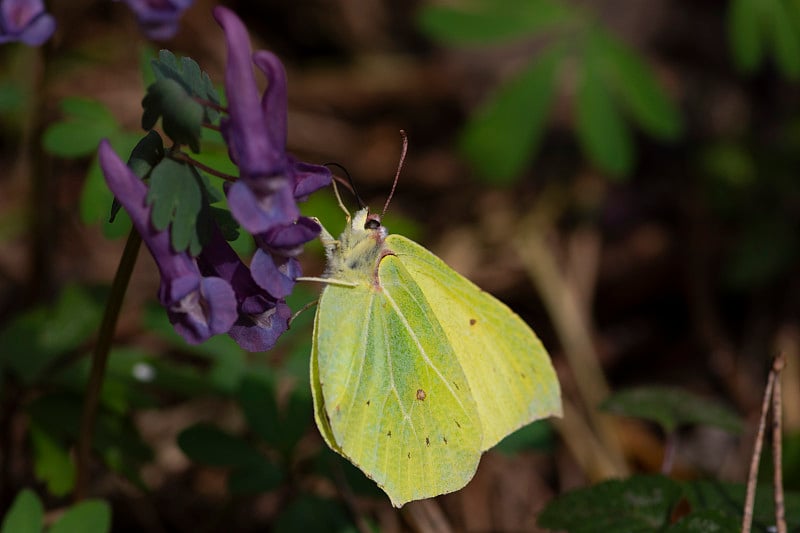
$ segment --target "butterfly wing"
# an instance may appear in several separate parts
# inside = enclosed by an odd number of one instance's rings
[[[483,433],[482,451],[488,449],[514,430],[532,421],[552,415],[560,416],[562,411],[559,384],[548,354],[535,334],[525,322],[504,304],[457,273],[432,253],[410,240],[399,235],[389,235],[385,244],[396,256],[429,303],[433,313],[447,336],[465,374],[477,406]]]
[[[339,287],[331,285],[325,288],[318,304],[313,343],[311,368],[317,422],[324,437],[334,449],[349,459],[384,489],[395,505],[458,490],[473,477],[480,457],[483,439],[477,407],[455,353],[425,296],[397,257],[389,256],[381,260],[379,272],[380,286]]]

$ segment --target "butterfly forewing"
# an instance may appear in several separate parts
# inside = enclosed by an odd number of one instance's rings
[[[553,415],[561,416],[561,405],[558,381],[548,355],[533,331],[505,305],[458,274],[425,248],[399,235],[390,235],[386,240],[386,245],[403,265],[416,286],[424,293],[438,322],[442,327],[466,377],[477,405],[483,432],[482,450],[488,449],[514,430],[534,420]]]
[[[315,399],[318,423],[325,416],[330,431],[326,438],[333,439],[339,451],[382,486],[395,505],[456,490],[464,486],[474,474],[480,456],[482,437],[478,408],[470,392],[468,380],[441,326],[426,297],[397,257],[389,256],[380,261],[379,285],[363,285],[352,288],[328,286],[320,299],[312,363],[312,375],[320,383]]]

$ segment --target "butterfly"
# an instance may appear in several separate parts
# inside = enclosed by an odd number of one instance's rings
[[[422,246],[402,236],[389,235],[379,216],[363,208],[350,217],[338,240],[324,229],[321,236],[329,264],[322,278],[305,278],[325,282],[315,315],[310,370],[315,419],[324,440],[335,451],[347,458],[385,491],[394,506],[459,490],[474,476],[481,454],[524,424],[562,412],[559,382],[546,350],[531,328],[504,304],[466,279]]]

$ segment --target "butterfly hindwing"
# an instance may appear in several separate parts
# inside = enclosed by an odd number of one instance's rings
[[[466,376],[477,405],[483,431],[482,451],[488,449],[514,430],[534,420],[561,413],[559,384],[549,357],[540,341],[529,327],[504,304],[457,273],[425,248],[400,235],[389,235],[386,240],[386,245],[403,265],[416,286],[424,293],[454,352]]]

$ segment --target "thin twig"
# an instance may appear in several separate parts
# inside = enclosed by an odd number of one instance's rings
[[[234,182],[239,181],[237,177],[218,171],[198,161],[181,151],[174,151],[169,154],[172,159],[185,162],[200,169],[209,174],[220,178],[230,182]]]
[[[100,327],[91,363],[91,367],[85,395],[77,447],[77,474],[74,495],[74,501],[81,501],[86,497],[89,474],[89,467],[94,428],[108,357],[122,304],[138,254],[142,239],[136,230],[132,229],[129,235],[113,281]]]
[[[228,110],[227,108],[209,100],[198,97],[194,97],[194,100],[199,103],[205,107],[208,107],[222,113],[228,114]]]
[[[776,372],[774,366],[769,375],[763,399],[760,419],[749,471],[742,526],[742,533],[750,533],[752,525],[754,501],[759,467],[759,463],[762,449],[766,423],[766,419],[769,409],[774,386],[776,379]]]
[[[772,371],[775,375],[773,392],[772,397],[772,415],[773,419],[772,430],[773,461],[774,479],[774,493],[775,515],[777,533],[787,533],[787,526],[785,516],[785,509],[782,474],[782,401],[781,382],[780,375],[785,363],[784,354],[779,354],[774,361]]]

